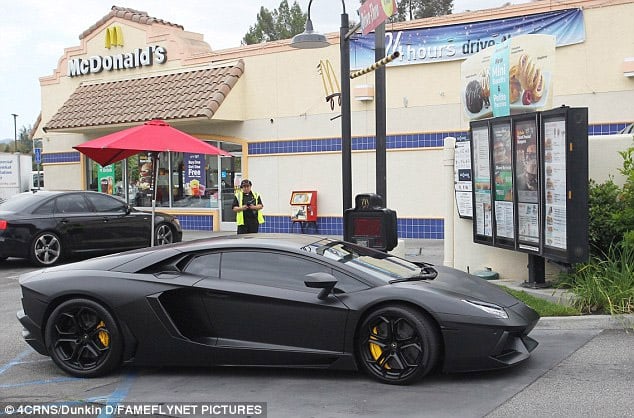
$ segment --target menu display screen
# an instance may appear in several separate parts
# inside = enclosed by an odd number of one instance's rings
[[[518,240],[520,244],[525,243],[530,244],[525,249],[536,251],[540,249],[532,244],[539,244],[539,176],[537,130],[537,120],[533,118],[528,120],[516,122],[514,128],[515,156],[516,166],[515,175],[516,179],[518,210]]]
[[[475,231],[476,235],[487,237],[492,237],[492,213],[491,184],[489,148],[489,131],[487,126],[472,128],[474,191],[474,202],[473,209],[474,213]]]
[[[545,228],[544,237],[546,246],[565,250],[567,246],[567,228],[566,215],[567,211],[566,180],[566,128],[565,119],[563,117],[544,120],[544,162],[545,184]]]
[[[514,236],[513,185],[511,149],[512,151],[511,136],[511,123],[509,119],[499,124],[492,124],[492,139],[493,145],[492,164],[494,175],[494,186],[495,192],[494,199],[496,236],[513,240]]]

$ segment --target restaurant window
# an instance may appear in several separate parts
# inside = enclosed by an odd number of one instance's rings
[[[161,152],[158,156],[158,173],[155,186],[151,183],[154,169],[151,154],[146,152],[135,155],[112,165],[113,176],[111,193],[106,182],[104,192],[122,197],[136,207],[151,207],[156,186],[156,207],[218,208],[219,200],[219,192],[224,191],[233,195],[235,181],[239,184],[240,158],[222,157],[211,155],[171,152]],[[102,191],[99,170],[100,165],[90,160],[89,180],[90,190]],[[241,151],[241,145],[210,141],[211,144],[229,151]]]

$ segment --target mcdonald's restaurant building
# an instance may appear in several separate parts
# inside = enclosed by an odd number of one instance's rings
[[[184,229],[235,230],[235,219],[231,206],[235,186],[246,177],[263,199],[265,217],[264,232],[292,232],[290,197],[293,191],[318,191],[318,232],[324,234],[342,235],[341,122],[339,103],[324,98],[339,91],[339,33],[327,35],[331,46],[321,49],[296,49],[286,40],[214,51],[213,40],[183,29],[187,22],[170,23],[169,16],[153,17],[144,12],[113,6],[98,22],[86,22],[87,29],[79,36],[79,44],[66,47],[53,74],[41,77],[42,110],[33,135],[42,140],[42,161],[48,189],[93,189],[122,196],[138,207],[149,207],[148,155],[142,154],[103,168],[72,148],[87,141],[158,118],[183,131],[230,152],[230,157],[161,152],[157,196],[158,209],[178,215]],[[401,52],[386,68],[387,206],[398,212],[398,237],[443,239],[448,195],[443,177],[443,145],[446,137],[465,139],[469,136],[468,97],[461,74],[461,63],[469,56],[517,34],[546,33],[557,36],[554,63],[547,78],[550,107],[573,106],[589,108],[589,135],[615,134],[633,120],[634,86],[634,1],[563,0],[555,3],[540,1],[525,4],[386,25],[386,53]],[[353,195],[375,191],[375,77],[372,71],[351,80],[351,107]],[[350,40],[351,69],[358,70],[372,64],[374,35],[357,35]],[[110,175],[110,183],[100,181]]]

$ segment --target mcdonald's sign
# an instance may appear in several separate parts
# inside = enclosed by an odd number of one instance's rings
[[[113,46],[123,46],[123,34],[121,26],[116,25],[106,29],[105,34],[105,47],[109,49]]]

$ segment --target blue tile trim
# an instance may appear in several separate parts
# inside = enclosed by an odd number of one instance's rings
[[[398,238],[427,239],[444,239],[444,219],[398,219],[397,224]],[[302,232],[299,224],[291,222],[289,216],[265,216],[266,223],[260,227],[260,232],[277,233],[289,233],[294,232],[298,233]],[[311,233],[315,232],[321,235],[343,235],[343,219],[340,217],[319,217],[317,223],[317,231],[314,231],[312,226],[307,226],[306,231]]]
[[[176,214],[175,216],[177,217],[180,223],[183,230],[200,230],[213,231],[213,215],[180,215]]]
[[[70,162],[74,163],[80,161],[80,152],[65,152],[61,153],[46,153],[42,154],[42,164],[61,163],[66,163]]]
[[[330,138],[275,141],[248,143],[249,155],[282,154],[337,151],[341,152],[341,141],[340,137]],[[386,136],[386,149],[443,147],[443,138],[451,136],[461,140],[468,138],[470,131],[449,131],[445,132],[401,134]],[[603,135],[616,134],[630,123],[619,123],[597,124],[588,126],[588,135]],[[364,136],[362,137],[354,137],[351,144],[352,150],[374,150],[376,145],[374,136]]]
[[[622,123],[600,124],[588,125],[588,135],[607,135],[616,134],[630,124],[632,122],[626,122]]]
[[[444,239],[444,219],[397,219],[397,224],[398,238],[426,239]],[[266,223],[260,227],[260,232],[267,233],[302,233],[301,224],[291,222],[289,216],[265,216]],[[316,233],[322,235],[330,235],[343,236],[343,221],[341,217],[319,217],[317,223],[317,230],[311,225],[306,226],[305,233]],[[177,215],[183,230],[213,230],[213,215]]]

